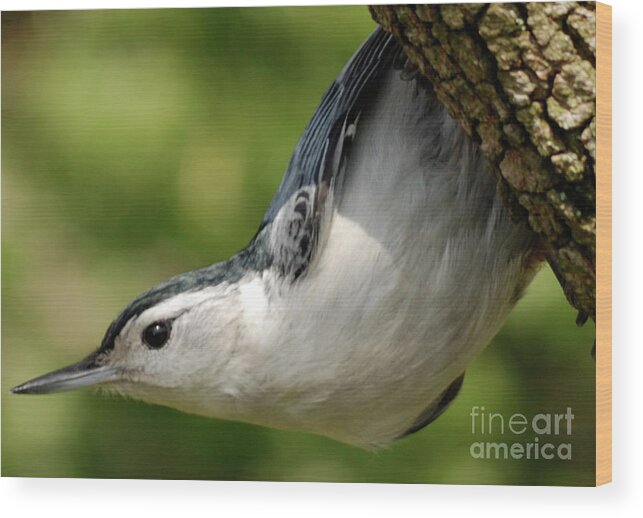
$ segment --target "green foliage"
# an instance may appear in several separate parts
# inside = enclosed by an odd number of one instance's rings
[[[135,295],[172,274],[221,260],[245,245],[252,236],[278,184],[297,139],[326,87],[374,26],[365,7],[328,7],[2,13],[2,202],[2,356],[2,459],[4,476],[111,477],[538,484],[592,484],[594,460],[594,365],[589,353],[593,339],[593,327],[575,328],[573,314],[550,271],[543,270],[500,334],[467,373],[462,393],[448,412],[428,428],[380,453],[365,452],[322,438],[191,416],[171,410],[86,392],[40,397],[12,396],[7,390],[20,381],[76,360],[97,346],[111,317]],[[568,405],[574,409],[573,461],[473,460],[468,452],[472,437],[469,413],[474,404],[505,413],[563,412]]]

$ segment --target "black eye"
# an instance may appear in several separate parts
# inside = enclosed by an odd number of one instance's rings
[[[158,349],[164,346],[169,338],[171,329],[170,321],[159,321],[151,324],[145,329],[142,336],[143,340],[147,346],[154,349]]]

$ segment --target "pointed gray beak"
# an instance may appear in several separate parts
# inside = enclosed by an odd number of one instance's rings
[[[120,370],[114,367],[97,365],[96,360],[97,355],[94,353],[82,361],[38,377],[12,388],[11,392],[17,394],[45,394],[72,390],[85,387],[118,380],[121,376]]]

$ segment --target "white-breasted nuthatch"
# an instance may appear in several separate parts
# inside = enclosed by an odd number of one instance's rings
[[[99,349],[78,363],[34,379],[12,389],[17,394],[48,393],[99,384],[124,395],[202,415],[320,434],[362,447],[378,447],[423,428],[443,412],[459,392],[467,365],[490,342],[533,275],[534,236],[525,226],[513,223],[496,190],[495,181],[478,149],[416,75],[393,38],[378,28],[354,55],[326,93],[296,147],[278,191],[250,245],[227,261],[174,277],[136,298],[110,325]]]

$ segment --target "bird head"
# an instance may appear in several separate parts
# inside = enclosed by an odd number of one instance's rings
[[[90,386],[100,385],[110,391],[155,403],[163,404],[198,413],[212,413],[201,407],[216,405],[217,393],[225,399],[226,369],[240,350],[242,317],[240,304],[234,302],[239,296],[239,273],[224,264],[177,276],[138,297],[121,312],[108,328],[98,349],[79,362],[33,379],[13,388],[12,392],[19,394],[41,394],[72,390]],[[199,401],[200,394],[207,395],[207,401]]]

